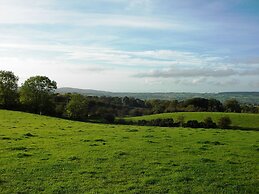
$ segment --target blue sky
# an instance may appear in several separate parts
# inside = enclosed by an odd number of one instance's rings
[[[189,1],[173,0],[53,0],[0,0],[0,70],[10,70],[20,77],[20,84],[33,75],[45,75],[56,81],[59,87],[71,87],[96,89],[109,91],[128,92],[210,92],[233,91],[259,91],[259,0],[195,0]]]

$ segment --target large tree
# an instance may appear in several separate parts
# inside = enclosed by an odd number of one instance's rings
[[[35,77],[31,77],[25,81],[20,90],[20,100],[21,104],[25,106],[27,110],[31,111],[35,113],[44,114],[49,114],[53,113],[54,109],[54,101],[53,103],[54,92],[57,87],[57,85],[55,81],[51,81],[48,77],[44,76],[33,76]]]
[[[17,81],[18,83],[18,77],[13,74],[13,72],[9,71],[0,71],[0,106],[3,108],[12,109],[17,105],[18,99],[18,86]]]
[[[235,112],[240,113],[241,111],[241,107],[239,103],[236,99],[229,99],[230,100],[226,100],[224,103],[224,107],[226,112]]]

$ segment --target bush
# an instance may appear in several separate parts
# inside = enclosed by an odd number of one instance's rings
[[[177,120],[179,124],[180,127],[183,127],[185,122],[185,116],[183,115],[179,115],[181,116],[178,116]]]
[[[115,120],[116,125],[117,124],[126,125],[127,124],[126,120],[122,119],[117,119],[119,120]]]
[[[184,125],[187,127],[193,128],[197,128],[201,127],[199,122],[196,120],[191,120],[187,121],[188,122]]]
[[[208,117],[204,119],[204,127],[207,128],[217,128],[217,127],[216,123],[214,123],[211,117]]]
[[[148,121],[144,120],[138,120],[137,125],[144,126],[148,125]]]
[[[224,129],[230,128],[231,123],[232,123],[231,119],[227,116],[224,116],[220,118],[218,122],[218,127]]]
[[[106,113],[108,114],[103,114],[103,119],[105,123],[114,123],[115,119],[115,116],[112,114],[110,114]]]

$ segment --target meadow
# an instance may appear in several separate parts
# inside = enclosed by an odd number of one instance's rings
[[[250,193],[259,193],[258,187],[259,183],[258,171],[259,155],[259,133],[255,131],[227,130],[211,129],[167,128],[113,125],[86,123],[66,120],[19,112],[0,110],[0,193],[108,193]],[[250,120],[241,114],[236,120],[231,116],[234,125],[239,125],[245,127],[258,127],[258,117],[251,116]]]
[[[242,113],[238,113],[212,112],[177,112],[175,113],[167,113],[148,115],[144,116],[132,117],[127,117],[123,119],[128,120],[136,121],[141,120],[147,120],[158,119],[158,118],[162,119],[173,118],[175,122],[179,116],[184,116],[185,120],[185,121],[192,120],[203,121],[206,117],[211,117],[214,122],[218,121],[220,117],[227,116],[231,119],[232,123],[231,125],[233,128],[237,128],[247,130],[259,130],[259,114]]]

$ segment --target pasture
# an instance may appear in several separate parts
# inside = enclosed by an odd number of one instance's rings
[[[211,112],[178,112],[174,113],[167,113],[148,115],[144,116],[132,117],[127,117],[123,119],[128,120],[136,121],[141,120],[149,120],[161,118],[159,119],[173,118],[175,122],[179,116],[183,115],[185,119],[185,121],[192,120],[202,121],[207,117],[211,117],[214,122],[217,122],[220,117],[227,116],[231,119],[232,123],[231,126],[242,129],[253,130],[259,130],[259,114],[239,113],[231,113]]]
[[[206,129],[168,128],[110,125],[78,122],[18,112],[0,110],[0,193],[108,193],[250,193],[259,193],[258,165],[259,161],[259,132],[253,131]],[[234,124],[246,127],[258,127],[258,116],[250,119],[254,122],[247,123],[246,117],[241,115],[235,120],[231,117]]]

